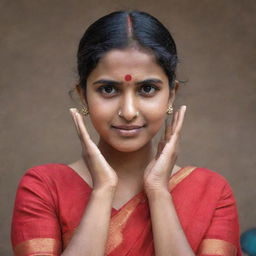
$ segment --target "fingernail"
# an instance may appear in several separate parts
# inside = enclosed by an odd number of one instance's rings
[[[75,109],[76,108],[71,108],[69,109],[71,113],[74,113]]]
[[[71,115],[72,114],[76,114],[77,113],[77,109],[75,108],[70,108]]]

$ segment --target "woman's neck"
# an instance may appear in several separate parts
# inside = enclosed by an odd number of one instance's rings
[[[100,140],[98,146],[101,152],[107,161],[116,172],[119,178],[123,179],[132,178],[138,178],[143,176],[144,170],[153,157],[154,153],[153,147],[151,141],[143,147],[136,151],[132,152],[122,152],[118,151],[110,145],[106,143],[102,140]]]

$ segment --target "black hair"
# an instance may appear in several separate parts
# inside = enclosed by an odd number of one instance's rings
[[[159,21],[154,17],[147,13],[139,11],[116,11],[100,18],[88,27],[80,41],[77,56],[77,60],[79,79],[79,84],[81,88],[86,90],[86,82],[89,75],[96,66],[99,61],[106,53],[112,49],[123,49],[133,45],[148,50],[153,53],[156,58],[157,63],[163,68],[168,78],[170,88],[174,88],[175,72],[178,60],[176,45],[168,29]]]

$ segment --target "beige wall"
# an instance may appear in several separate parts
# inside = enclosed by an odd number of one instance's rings
[[[15,1],[0,0],[0,9],[1,55],[0,62],[0,111],[1,139],[0,214],[1,239],[0,256],[11,255],[11,250],[9,238],[12,210],[16,190],[19,180],[27,168],[39,164],[54,162],[70,163],[80,157],[80,146],[68,110],[71,105],[67,92],[76,83],[76,62],[75,55],[79,39],[90,22],[111,11],[128,7],[150,12],[166,24],[172,31],[177,43],[181,59],[179,69],[180,79],[187,79],[188,83],[180,90],[177,105],[186,104],[188,107],[178,165],[195,165],[209,168],[222,174],[229,180],[237,199],[242,231],[255,225],[256,206],[255,202],[256,194],[255,148],[256,62],[255,49],[256,39],[255,26],[256,1],[252,0],[190,0],[126,1],[66,1],[19,0]]]

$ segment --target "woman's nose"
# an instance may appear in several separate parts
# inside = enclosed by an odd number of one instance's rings
[[[122,101],[120,105],[120,109],[118,111],[118,115],[127,121],[131,121],[137,117],[139,112],[136,106],[136,99],[134,95],[130,94],[123,96]]]

